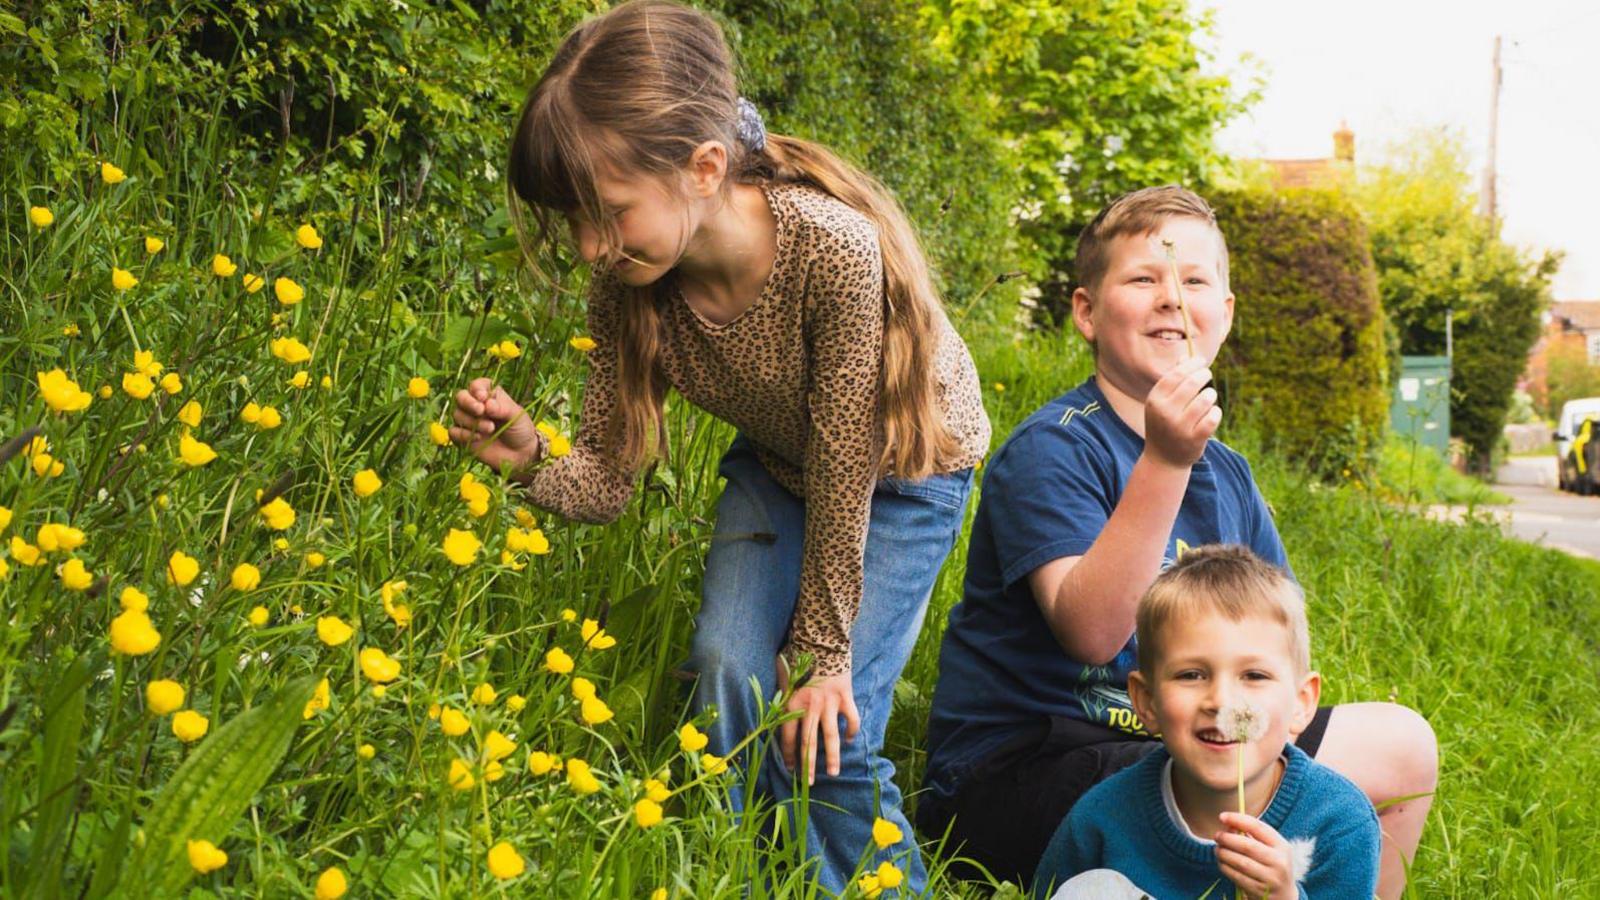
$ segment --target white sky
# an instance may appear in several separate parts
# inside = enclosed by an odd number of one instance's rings
[[[1475,190],[1480,186],[1488,142],[1493,39],[1503,34],[1498,160],[1498,202],[1506,239],[1523,246],[1566,250],[1567,256],[1554,282],[1555,299],[1600,299],[1600,80],[1600,0],[1339,0],[1192,0],[1197,8],[1216,10],[1215,69],[1248,73],[1252,64],[1265,78],[1260,102],[1220,134],[1221,147],[1238,157],[1313,158],[1332,155],[1332,134],[1343,118],[1355,134],[1357,161],[1381,159],[1385,146],[1419,127],[1451,126],[1464,135],[1472,160]]]

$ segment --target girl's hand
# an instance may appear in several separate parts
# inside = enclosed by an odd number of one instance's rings
[[[516,472],[535,462],[538,450],[538,433],[523,407],[518,404],[501,388],[486,378],[478,378],[456,394],[453,415],[454,424],[448,430],[451,441],[467,448],[483,463],[498,470],[503,463],[510,463]]]
[[[1253,816],[1232,812],[1223,812],[1220,817],[1227,830],[1217,835],[1217,857],[1221,873],[1236,885],[1241,896],[1259,897],[1268,896],[1290,900],[1298,896],[1293,869],[1292,851],[1288,843],[1275,829]]]
[[[845,740],[852,741],[860,729],[860,719],[853,697],[851,674],[847,671],[837,675],[812,679],[794,693],[785,709],[804,712],[802,719],[785,721],[780,727],[780,745],[785,763],[791,772],[797,771],[797,749],[803,750],[807,769],[807,785],[814,784],[816,765],[816,736],[820,724],[826,756],[826,772],[835,777],[840,773],[840,741],[838,718],[842,714],[846,721]],[[789,680],[786,662],[780,656],[777,661],[777,678],[780,692],[787,691]]]

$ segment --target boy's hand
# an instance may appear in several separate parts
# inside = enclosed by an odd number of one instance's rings
[[[1291,849],[1288,843],[1277,831],[1254,816],[1225,811],[1220,818],[1227,830],[1216,836],[1218,861],[1221,873],[1236,885],[1241,896],[1260,897],[1268,896],[1282,900],[1292,900],[1298,896]]]
[[[1206,386],[1212,379],[1211,371],[1203,357],[1191,357],[1182,361],[1155,384],[1145,401],[1145,452],[1161,463],[1174,468],[1189,468],[1201,457],[1207,442],[1215,433],[1222,415],[1215,389]]]
[[[538,445],[538,433],[522,406],[518,404],[501,388],[486,378],[478,378],[457,393],[449,435],[452,441],[470,450],[480,461],[498,470],[502,463],[511,462],[513,470],[520,470],[535,461]]]

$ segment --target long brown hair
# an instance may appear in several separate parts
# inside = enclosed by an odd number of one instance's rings
[[[736,86],[732,58],[720,27],[708,15],[667,0],[632,0],[577,26],[565,39],[525,102],[511,144],[508,182],[512,215],[525,255],[537,269],[540,249],[555,248],[565,215],[574,214],[595,225],[612,257],[596,260],[597,271],[612,265],[620,247],[616,222],[599,198],[596,181],[600,167],[664,177],[683,173],[695,148],[709,140],[720,140],[728,150],[730,177],[722,183],[725,196],[734,184],[801,183],[817,188],[867,216],[878,229],[884,276],[884,330],[879,405],[883,444],[880,467],[901,477],[921,478],[960,455],[959,440],[944,423],[932,364],[945,315],[915,230],[885,186],[815,142],[769,133],[762,149],[752,150],[739,140]],[[663,291],[654,286],[632,290],[621,322],[618,347],[596,351],[617,354],[619,427],[607,438],[624,470],[635,471],[665,444],[662,404],[667,385],[658,368]],[[530,236],[519,200],[528,205],[537,227],[537,237]]]

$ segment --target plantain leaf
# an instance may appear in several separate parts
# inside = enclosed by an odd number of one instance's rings
[[[140,896],[167,896],[179,892],[195,874],[187,861],[187,840],[204,838],[220,845],[232,825],[275,770],[289,748],[303,708],[312,695],[317,679],[309,676],[290,683],[268,701],[236,716],[201,743],[160,791],[145,821],[146,846],[128,876],[134,880],[133,893]]]

